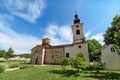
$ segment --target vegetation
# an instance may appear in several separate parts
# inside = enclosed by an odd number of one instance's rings
[[[34,66],[32,65],[24,64],[20,66],[20,69],[24,69],[29,68]]]
[[[24,64],[28,64],[23,62],[25,61],[6,61],[4,62],[0,62],[0,65],[6,65],[7,67],[5,68],[14,68]]]
[[[11,46],[7,51],[3,50],[0,50],[0,57],[5,58],[7,60],[15,55],[13,54],[14,52],[14,51]]]
[[[9,67],[10,68],[15,68],[20,66],[19,63],[12,63],[14,64],[10,64]]]
[[[0,64],[0,73],[6,71],[4,70],[8,67],[4,64]]]
[[[18,64],[20,65],[20,69],[11,71],[7,71],[0,73],[0,80],[54,80],[52,79],[57,80],[115,80],[113,79],[118,80],[120,79],[120,71],[110,71],[100,70],[100,72],[96,74],[96,70],[82,69],[84,70],[79,71],[79,74],[77,70],[76,70],[77,68],[70,67],[70,66],[66,68],[66,70],[65,72],[62,68],[61,70],[61,66],[36,66],[32,67],[34,66],[29,64],[24,63],[24,61],[8,61],[4,62],[1,62],[0,65],[4,65],[3,69],[4,68],[3,72],[5,70],[6,66],[8,67],[13,64]],[[94,64],[96,67],[94,68],[97,68],[97,66],[96,65],[98,64]],[[79,57],[83,55],[77,55]],[[66,63],[66,60],[65,61]]]
[[[71,66],[71,67],[76,68],[79,73],[80,69],[82,69],[86,66],[85,59],[85,55],[84,57],[83,53],[78,53],[75,58],[72,58],[70,62]]]
[[[107,27],[109,28],[107,29],[105,34],[104,35],[104,42],[107,44],[114,44],[119,53],[120,53],[120,15],[116,15],[113,19],[112,24],[111,22],[111,27]]]
[[[53,66],[34,66],[36,67],[31,67],[29,68],[16,70],[12,71],[8,71],[6,72],[0,73],[0,80],[54,80],[52,79],[57,80],[99,80],[97,79],[102,80],[119,80],[120,78],[120,72],[116,71],[103,71],[102,69],[101,73],[99,73],[96,77],[95,73],[96,75],[96,71],[92,70],[93,71],[89,70],[91,71],[87,70],[83,71],[82,70],[79,76],[75,74],[76,72],[77,71],[73,69],[75,68],[72,68],[68,67],[66,71],[66,73],[62,71],[60,66],[57,67]]]
[[[95,61],[99,59],[99,55],[97,58],[96,53],[99,52],[102,46],[97,40],[93,39],[91,40],[87,40],[88,46],[89,58],[91,62]]]
[[[7,51],[4,50],[0,50],[0,57],[4,57],[5,56],[5,52]]]
[[[63,71],[66,72],[66,68],[69,64],[70,60],[69,58],[63,58],[58,61],[58,62],[62,67]]]
[[[11,46],[5,53],[4,59],[5,58],[7,61],[10,57],[14,57],[13,56],[14,51]]]
[[[26,58],[31,58],[31,54],[29,53],[25,53],[27,54],[20,54],[16,56],[18,56]]]

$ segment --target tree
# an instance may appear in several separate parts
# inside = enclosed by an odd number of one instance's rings
[[[114,44],[114,45],[118,51],[120,51],[120,15],[116,15],[113,19],[112,24],[111,22],[111,27],[108,27],[108,28],[105,33],[104,36],[104,40],[105,44]],[[120,52],[119,52],[119,53],[120,53]]]
[[[93,39],[91,40],[87,40],[88,46],[89,57],[90,61],[94,61],[95,60],[96,62],[96,58],[95,54],[99,51],[100,51],[100,50],[102,46],[97,40]],[[98,55],[98,57],[99,57],[99,56]]]
[[[6,51],[4,59],[5,58],[7,60],[11,57],[13,57],[14,49],[13,51],[12,47],[11,47]]]
[[[79,53],[74,57],[76,58],[71,58],[71,62],[70,63],[71,67],[76,68],[79,73],[80,69],[82,69],[86,66],[85,59],[85,55],[84,57],[83,53]]]
[[[4,57],[5,55],[5,50],[0,50],[0,57]]]

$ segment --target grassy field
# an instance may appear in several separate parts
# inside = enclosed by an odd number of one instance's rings
[[[68,66],[66,71],[63,71],[62,67],[60,66],[35,66],[33,67],[29,67],[25,69],[14,70],[12,71],[8,71],[1,73],[0,74],[0,80],[120,80],[120,71],[109,71],[101,70],[99,74],[96,74],[96,71],[90,70],[86,70],[82,71],[79,73],[75,72],[77,71],[69,67]],[[13,64],[14,62],[7,62],[4,64],[8,64],[6,63],[11,64],[11,63]],[[21,64],[22,63],[24,62],[17,62]],[[17,63],[16,61],[15,63]]]
[[[100,79],[101,80],[105,79],[109,80],[107,79],[112,80],[120,80],[120,72],[114,71],[100,71],[100,73],[96,75],[95,71],[82,71],[78,74],[76,74],[76,71],[71,69],[67,69],[67,71],[65,72],[61,70],[61,67],[57,66],[59,67],[51,66],[36,66],[34,67],[23,69],[16,70],[12,71],[8,71],[1,73],[0,74],[0,80],[96,80]]]

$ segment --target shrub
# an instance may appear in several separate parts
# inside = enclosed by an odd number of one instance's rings
[[[8,67],[5,65],[1,64],[0,67],[0,73],[6,71],[4,70]]]
[[[29,68],[34,66],[32,65],[22,65],[21,64],[20,69],[24,69]]]
[[[69,64],[69,59],[67,58],[63,58],[59,60],[59,64],[62,66],[62,70],[65,72],[66,72],[66,68]]]
[[[85,68],[86,66],[85,57],[82,53],[78,53],[75,57],[76,58],[71,58],[71,59],[70,63],[71,67],[76,68],[79,73],[79,70],[81,70]]]
[[[13,64],[9,65],[9,68],[14,68],[19,67],[19,64]]]
[[[92,61],[94,62],[90,63],[90,69],[97,70],[102,69],[102,64],[101,66],[100,62]]]

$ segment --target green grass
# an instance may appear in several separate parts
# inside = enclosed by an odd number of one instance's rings
[[[105,79],[110,80],[120,80],[120,72],[118,71],[100,71],[100,73],[96,75],[96,71],[91,71],[85,70],[87,71],[82,71],[78,74],[74,69],[69,68],[65,71],[62,70],[61,67],[57,66],[58,67],[52,66],[34,66],[36,67],[31,67],[29,68],[16,70],[12,71],[8,71],[6,72],[0,73],[0,80],[99,80],[97,79],[102,80],[104,79],[107,80]]]
[[[63,69],[61,66],[33,66],[35,67],[30,67],[23,69],[16,70],[12,71],[5,71],[7,72],[0,73],[0,80],[120,80],[120,71],[111,71],[101,70],[97,75],[96,72],[95,70],[85,70],[78,72],[80,73],[76,72],[76,70],[75,69],[68,67],[67,67],[66,71],[64,70]],[[23,65],[25,64],[24,61],[9,61],[5,62],[0,62],[0,64],[5,64],[9,66],[12,64],[16,64]],[[27,63],[26,65],[28,65]]]

